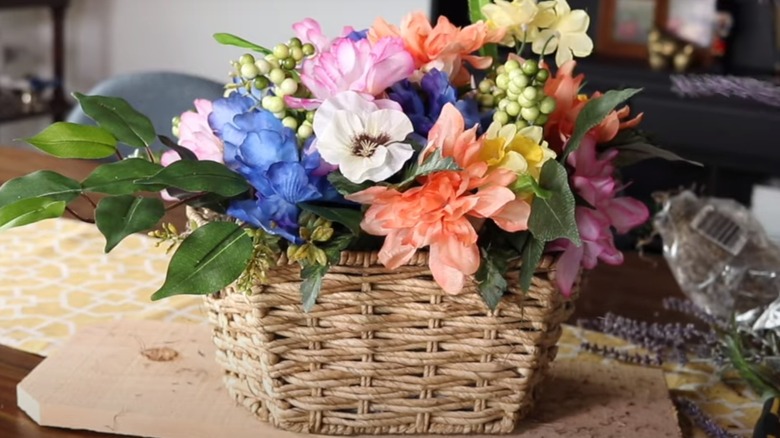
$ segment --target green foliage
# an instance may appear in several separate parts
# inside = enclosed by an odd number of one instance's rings
[[[26,225],[43,220],[62,216],[65,210],[66,202],[52,198],[41,197],[35,198],[23,199],[0,207],[0,230]]]
[[[266,55],[271,54],[270,50],[266,48],[229,33],[215,33],[213,36],[216,41],[221,44],[225,45],[229,45],[252,50]]]
[[[504,254],[489,254],[486,250],[482,249],[481,263],[475,277],[478,283],[479,291],[482,298],[486,305],[492,310],[496,309],[500,301],[508,286],[506,279],[504,277],[504,272],[506,272],[508,255]]]
[[[450,157],[443,157],[440,149],[437,149],[431,154],[421,163],[416,161],[405,171],[403,181],[398,185],[405,186],[412,183],[416,178],[430,174],[435,172],[451,170],[459,170],[460,168],[454,160]]]
[[[237,224],[229,222],[210,222],[196,229],[183,241],[171,259],[164,284],[152,296],[153,301],[180,294],[203,295],[216,292],[227,286],[239,277],[245,269],[253,253],[252,238]]]
[[[162,184],[157,186],[146,184],[140,184],[136,181],[154,176],[164,168],[160,165],[138,158],[132,158],[112,163],[104,164],[96,168],[81,184],[83,191],[103,193],[113,195],[121,195],[132,194],[143,191],[159,191],[165,188]]]
[[[150,229],[156,225],[165,214],[165,209],[161,200],[156,198],[145,198],[128,195],[122,195],[101,199],[95,211],[95,216],[97,228],[106,238],[105,253],[109,252],[126,237],[134,233]]]
[[[533,193],[537,197],[545,199],[548,199],[554,195],[548,190],[542,188],[533,176],[529,174],[525,174],[520,176],[519,176],[515,183],[511,186],[512,191],[516,193]]]
[[[194,152],[189,149],[178,144],[168,137],[163,135],[159,135],[158,138],[163,145],[170,149],[175,151],[179,155],[182,160],[198,160],[197,156]]]
[[[69,202],[81,194],[81,187],[79,182],[52,171],[43,170],[34,172],[24,176],[12,179],[8,181],[0,187],[0,206],[2,206],[25,199],[46,197],[53,200]]]
[[[363,215],[360,210],[337,207],[331,207],[305,203],[297,205],[303,210],[314,214],[324,219],[341,224],[348,228],[352,233],[356,235],[360,234],[360,224],[363,218]]]
[[[543,242],[553,241],[559,238],[567,238],[577,245],[581,244],[575,218],[575,199],[568,182],[568,175],[565,168],[558,162],[554,160],[548,160],[543,167],[540,176],[540,186],[551,194],[549,198],[536,197],[533,202],[528,223],[529,229],[535,238]]]
[[[304,312],[309,312],[314,308],[322,286],[323,279],[328,269],[327,265],[313,264],[302,267],[301,276],[302,281],[300,287]]]
[[[616,107],[632,97],[642,91],[641,89],[626,89],[624,90],[612,90],[597,98],[592,99],[587,102],[581,111],[575,123],[574,131],[561,158],[561,162],[565,163],[569,154],[575,151],[579,148],[581,142],[588,132],[604,120]]]
[[[267,284],[268,280],[267,274],[269,269],[275,266],[280,250],[279,245],[280,237],[270,234],[261,229],[253,230],[246,230],[252,239],[253,253],[246,268],[237,281],[237,287],[242,291],[249,292],[252,286],[258,284]]]
[[[485,18],[482,12],[482,8],[487,4],[491,4],[492,0],[468,0],[469,11],[469,15],[471,23],[475,23],[482,20]],[[486,44],[480,51],[481,56],[489,56],[496,60],[498,59],[498,47],[494,44]]]
[[[117,140],[109,132],[102,128],[65,122],[58,122],[51,125],[35,136],[23,140],[48,154],[61,158],[97,159],[109,157],[116,152]]]
[[[173,163],[167,167],[163,168],[157,173],[149,178],[139,179],[136,183],[140,185],[173,187],[190,192],[208,192],[227,197],[236,196],[249,190],[249,184],[242,176],[229,169],[222,164],[212,161],[195,161],[181,160]]]
[[[327,176],[328,180],[339,193],[345,196],[353,194],[368,188],[374,185],[370,180],[359,184],[352,182],[345,177],[343,175],[340,171],[334,171]]]
[[[155,129],[152,123],[147,117],[136,110],[123,99],[117,97],[89,96],[74,92],[74,97],[78,100],[84,113],[91,118],[102,128],[109,132],[119,141],[130,146],[140,148],[150,146],[156,137]]]
[[[524,291],[529,291],[532,284],[532,280],[537,267],[543,255],[545,246],[545,242],[540,240],[529,234],[524,246],[522,253],[522,264],[520,274],[520,288]]]
[[[646,160],[656,158],[663,159],[669,161],[683,161],[696,166],[702,166],[702,164],[697,162],[685,159],[672,152],[653,145],[652,141],[647,135],[640,131],[632,129],[628,129],[619,132],[613,140],[606,144],[600,145],[600,149],[614,149],[618,151],[618,155],[615,159],[614,164],[618,167],[625,167]]]

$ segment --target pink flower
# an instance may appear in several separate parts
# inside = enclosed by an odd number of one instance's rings
[[[212,111],[212,102],[204,99],[198,99],[193,102],[197,111],[188,111],[183,113],[180,118],[179,131],[179,144],[193,152],[199,160],[208,160],[223,163],[223,143],[214,133],[209,126],[208,118]],[[161,164],[166,167],[172,163],[181,159],[178,153],[172,150],[163,153],[160,159]],[[162,197],[167,200],[176,200],[163,191]]]
[[[208,122],[208,118],[212,111],[212,102],[204,99],[197,99],[194,103],[196,111],[188,111],[183,113],[180,118],[179,131],[179,144],[184,147],[190,150],[201,160],[207,160],[223,163],[223,143],[214,133],[211,129]],[[180,156],[174,151],[166,151],[161,158],[161,165],[167,166],[176,161],[180,160]]]
[[[613,150],[601,157],[597,157],[596,140],[592,135],[587,135],[583,141],[579,149],[569,156],[568,163],[575,168],[572,178],[572,186],[582,198],[595,209],[585,206],[577,207],[575,213],[582,244],[579,248],[567,240],[555,241],[550,248],[555,251],[563,251],[557,265],[556,280],[563,294],[569,296],[580,268],[594,269],[599,260],[610,265],[620,265],[623,261],[623,254],[615,247],[612,230],[622,234],[647,221],[649,214],[647,207],[638,200],[627,197],[616,197],[619,188],[613,176],[615,168],[612,162],[616,154]]]
[[[307,18],[296,23],[292,26],[296,35],[304,44],[309,43],[313,44],[318,52],[324,51],[330,47],[332,40],[323,33],[320,25],[315,19]],[[350,26],[345,26],[342,31],[341,37],[346,37],[354,32],[354,28]]]
[[[373,98],[383,93],[388,87],[410,76],[414,70],[414,62],[411,56],[404,48],[403,41],[399,38],[383,38],[373,44],[366,39],[355,41],[348,38],[337,38],[331,46],[314,57],[303,62],[300,81],[312,92],[314,99],[302,99],[286,96],[284,101],[292,108],[316,109],[324,100],[344,91],[353,91]]]

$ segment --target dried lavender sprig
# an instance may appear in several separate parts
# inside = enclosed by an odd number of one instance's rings
[[[636,365],[655,366],[659,366],[664,362],[659,354],[652,355],[636,353],[631,353],[612,347],[602,346],[596,343],[586,342],[581,343],[580,347],[586,351],[623,362]]]
[[[728,326],[728,322],[722,319],[709,314],[703,309],[695,304],[690,300],[673,297],[669,297],[662,300],[663,309],[688,315],[697,319],[711,326],[723,329]]]
[[[759,80],[754,78],[714,75],[671,75],[672,91],[681,96],[690,97],[712,96],[719,95],[727,97],[735,97],[753,100],[775,107],[780,107],[780,88],[771,82]]]
[[[685,415],[697,426],[706,433],[709,438],[739,438],[738,436],[729,432],[720,426],[695,403],[689,399],[682,397],[674,397],[673,400],[679,411]]]

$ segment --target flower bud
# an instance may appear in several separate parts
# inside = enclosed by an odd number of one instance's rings
[[[285,79],[286,77],[285,72],[278,68],[273,68],[270,72],[268,76],[271,82],[277,85],[281,84]]]
[[[526,98],[526,97],[522,95],[518,97],[517,101],[519,105],[523,108],[529,108],[537,106],[537,103]]]
[[[536,75],[536,81],[543,85],[545,84],[548,79],[549,79],[550,75],[549,71],[545,69],[540,69],[538,73]]]
[[[539,108],[541,113],[545,115],[551,114],[555,111],[557,104],[556,100],[550,96],[546,96],[541,102]]]
[[[320,226],[315,229],[311,236],[311,240],[318,242],[325,242],[331,239],[334,233],[333,227]]]
[[[549,116],[542,114],[541,114],[536,118],[535,122],[534,120],[535,125],[542,126],[544,126],[549,120]]]
[[[282,120],[282,124],[286,127],[295,130],[298,128],[298,122],[294,117],[288,116],[283,119]]]
[[[263,76],[259,76],[254,80],[253,84],[256,89],[262,90],[266,88],[270,85],[270,81],[265,77]]]
[[[489,108],[493,107],[495,105],[495,101],[492,95],[483,95],[479,96],[479,101],[480,105],[484,107]]]
[[[503,111],[496,111],[493,116],[493,120],[498,123],[502,125],[506,124],[509,120],[509,116],[507,112]]]
[[[530,126],[525,120],[519,119],[515,124],[517,129],[520,130],[524,129]]]
[[[496,69],[496,73],[500,75],[500,74],[504,74],[507,73],[506,69],[504,65],[501,65]]]
[[[531,59],[529,59],[524,62],[522,66],[522,70],[525,74],[529,76],[533,76],[537,74],[539,70],[539,68],[538,64],[535,60]]]
[[[296,62],[293,58],[289,57],[291,58],[286,58],[281,60],[280,63],[280,67],[287,70],[291,70],[295,68],[296,64]]]
[[[519,70],[521,67],[518,61],[513,59],[507,61],[504,65],[504,66],[507,71]]]
[[[537,88],[532,86],[529,86],[524,89],[522,93],[525,98],[531,101],[536,101],[539,96],[539,92]]]
[[[510,76],[511,80],[512,83],[519,87],[523,89],[529,85],[530,85],[530,79],[526,76],[522,74],[520,74],[513,76],[515,77]],[[516,71],[519,72],[519,70]]]
[[[269,96],[264,96],[261,102],[263,108],[273,113],[278,113],[284,111],[285,107],[284,101],[281,97],[277,96]]]
[[[516,83],[512,82],[509,85],[509,86],[507,91],[512,93],[516,95],[521,95],[525,88],[523,87],[518,86]]]
[[[302,60],[305,56],[301,47],[292,47],[290,51],[291,53],[291,57],[297,62]]]
[[[510,116],[512,117],[516,117],[520,114],[521,110],[521,105],[517,102],[511,102],[507,105],[506,109],[506,113]]]
[[[238,62],[242,65],[247,64],[252,64],[256,61],[255,60],[254,56],[250,54],[245,54],[240,57]]]
[[[312,136],[313,134],[313,129],[311,125],[306,123],[303,123],[298,127],[297,134],[300,139],[305,140]]]
[[[288,57],[290,53],[289,48],[287,45],[283,44],[278,44],[273,48],[272,52],[275,57],[280,60],[285,60],[283,59],[289,58]]]
[[[301,48],[302,46],[302,42],[298,37],[294,37],[290,39],[288,43],[289,47],[293,48],[296,47]]]
[[[252,63],[246,63],[241,65],[240,72],[241,76],[245,79],[249,80],[253,79],[259,75],[259,69]]]
[[[279,68],[279,61],[274,55],[270,54],[265,57],[265,60],[270,64],[272,69],[277,68]]]
[[[307,43],[302,46],[302,49],[305,56],[310,56],[314,54],[316,50],[315,46],[311,43]]]
[[[313,123],[313,122],[315,115],[315,111],[308,111],[306,114],[306,122],[311,123],[309,124]]]
[[[278,112],[274,112],[273,114],[276,118],[280,120],[284,119],[287,115],[286,111],[282,111]]]
[[[504,90],[508,89],[510,81],[509,76],[505,74],[501,74],[496,77],[496,85],[498,89]]]
[[[521,117],[525,120],[529,122],[534,122],[539,117],[540,113],[538,108],[536,107],[530,107],[528,108],[523,108],[520,113]]]
[[[494,84],[489,80],[483,80],[479,83],[478,88],[481,93],[490,93],[492,88]]]
[[[503,99],[499,100],[497,107],[499,111],[505,111],[506,107],[510,101],[507,99]]]
[[[287,78],[279,84],[278,91],[281,91],[281,94],[286,95],[293,95],[297,92],[298,88],[298,82],[291,78]]]
[[[271,63],[264,59],[259,59],[255,61],[255,65],[258,69],[258,70],[262,75],[266,75],[271,71],[272,67]]]

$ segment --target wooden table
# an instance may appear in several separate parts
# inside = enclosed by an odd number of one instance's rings
[[[614,311],[624,316],[646,320],[670,321],[674,316],[662,315],[661,300],[669,296],[682,296],[664,261],[658,256],[640,257],[636,254],[627,254],[625,264],[619,267],[601,266],[587,275],[577,305],[577,311],[572,319],[598,317],[609,311]],[[39,356],[0,346],[0,438],[77,437],[107,437],[112,435],[83,432],[77,432],[39,427],[16,407],[16,384],[44,359]],[[0,148],[0,182],[40,169],[54,170],[72,178],[81,180],[97,165],[92,162],[73,160],[61,160],[29,151]],[[175,210],[165,219],[178,224],[184,224],[183,210]],[[88,215],[89,206],[85,201],[73,205],[78,214]]]

